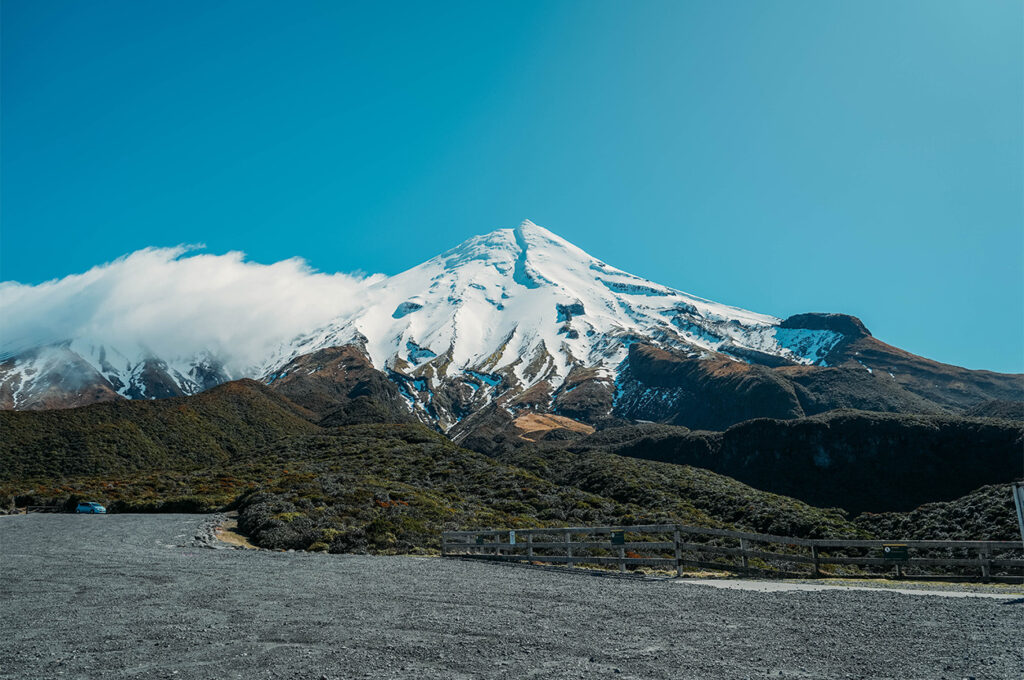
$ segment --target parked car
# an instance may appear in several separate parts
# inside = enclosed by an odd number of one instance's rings
[[[76,508],[76,513],[100,514],[104,514],[107,512],[105,507],[98,503],[94,502],[80,502]]]

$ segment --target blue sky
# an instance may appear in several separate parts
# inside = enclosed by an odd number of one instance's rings
[[[78,2],[6,0],[2,3],[2,224],[0,228],[0,279],[34,283],[74,273],[144,247],[203,242],[214,254],[236,249],[265,264],[298,255],[321,271],[399,272],[471,236],[530,218],[620,268],[704,297],[780,316],[806,311],[839,311],[859,315],[878,338],[927,357],[974,368],[1024,372],[1024,93],[1024,7],[1018,2],[653,1],[381,2]]]

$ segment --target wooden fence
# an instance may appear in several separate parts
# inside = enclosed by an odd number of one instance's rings
[[[748,572],[763,572],[778,576],[829,576],[838,571],[850,576],[895,572],[896,577],[1024,582],[1024,544],[1020,541],[976,541],[808,539],[678,525],[645,525],[639,526],[577,527],[443,532],[441,539],[441,556],[549,564],[615,566],[622,572],[634,566],[652,566],[675,571],[680,577],[685,567]]]

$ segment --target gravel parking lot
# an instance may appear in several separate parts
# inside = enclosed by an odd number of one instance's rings
[[[31,515],[0,518],[0,678],[474,678],[481,677],[542,678],[1020,678],[1024,676],[1024,598],[952,598],[879,591],[817,591],[763,592],[660,580],[572,573],[519,566],[432,558],[347,556],[207,548],[210,517],[183,515]]]

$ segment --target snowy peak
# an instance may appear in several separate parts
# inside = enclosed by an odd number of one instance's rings
[[[643,342],[682,350],[697,356],[717,352],[739,362],[763,355],[782,363],[818,364],[842,336],[827,330],[779,329],[780,319],[723,305],[678,291],[610,266],[548,230],[526,220],[513,229],[500,229],[472,238],[418,266],[369,286],[359,309],[281,349],[264,367],[265,375],[298,356],[327,347],[354,344],[363,348],[374,366],[409,384],[403,392],[413,409],[422,408],[447,429],[461,417],[449,407],[453,397],[440,400],[438,390],[466,387],[477,401],[508,403],[528,392],[543,405],[555,398],[572,372],[592,368],[603,381],[612,382],[632,343]]]

